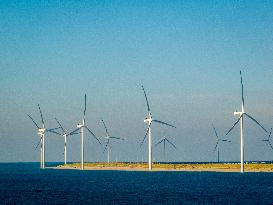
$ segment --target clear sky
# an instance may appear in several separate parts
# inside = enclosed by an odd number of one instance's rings
[[[84,94],[87,93],[87,125],[102,139],[105,134],[100,119],[104,119],[112,135],[126,138],[126,142],[112,142],[112,160],[147,160],[147,140],[141,149],[139,143],[145,134],[146,126],[143,121],[147,114],[145,99],[141,89],[141,83],[145,87],[154,118],[177,125],[177,130],[154,124],[152,129],[154,142],[158,141],[165,135],[178,146],[178,150],[167,149],[167,159],[173,161],[210,161],[218,159],[213,151],[216,140],[210,123],[214,123],[220,135],[224,135],[236,119],[232,114],[236,109],[240,111],[240,82],[239,69],[244,73],[246,111],[253,115],[268,129],[273,125],[272,89],[273,69],[273,1],[39,1],[0,1],[0,161],[39,161],[39,150],[34,150],[38,139],[36,129],[26,115],[30,114],[40,123],[37,104],[40,103],[48,128],[56,126],[54,117],[58,118],[67,129],[73,129],[82,118]],[[262,130],[247,119],[245,125],[245,134],[246,160],[273,160],[273,151],[262,140],[265,136]],[[48,161],[63,161],[63,138],[50,134],[46,134],[46,156]],[[239,160],[240,155],[239,140],[239,127],[228,136],[232,143],[221,145],[221,157],[225,160]],[[86,161],[106,160],[106,155],[102,153],[103,148],[98,145],[95,140],[86,135]],[[68,142],[68,160],[80,161],[80,136],[72,136]],[[162,146],[154,149],[154,160],[162,160],[163,156]]]

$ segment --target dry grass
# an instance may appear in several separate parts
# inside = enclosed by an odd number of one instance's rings
[[[153,165],[153,169],[158,170],[170,170],[193,171],[239,171],[240,169],[240,164],[230,163],[223,163],[189,164],[166,164],[154,163]],[[148,169],[148,167],[147,163],[136,163],[114,162],[108,163],[102,162],[97,162],[93,163],[85,163],[84,165],[86,169],[100,169],[105,170],[110,169],[123,170],[134,169],[139,170],[144,169]],[[273,164],[252,163],[250,164],[245,164],[245,171],[258,172],[260,171],[271,172],[273,171]],[[80,169],[81,165],[80,163],[74,163],[70,164],[57,166],[60,168],[71,168]]]

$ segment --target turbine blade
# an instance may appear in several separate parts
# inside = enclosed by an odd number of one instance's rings
[[[151,125],[152,124],[150,124],[147,129],[144,137],[141,143],[140,144],[140,148],[142,146],[146,138]]]
[[[121,140],[119,139],[125,140],[123,138],[115,137],[109,137],[109,138],[114,139],[118,139]]]
[[[66,133],[65,129],[63,127],[60,122],[59,122],[57,118],[55,118],[55,119],[62,130],[64,134],[65,133]]]
[[[73,133],[69,134],[71,135],[76,135],[81,133],[79,132],[75,132]],[[67,134],[67,136],[68,136],[68,135]]]
[[[172,125],[162,121],[156,120],[152,120],[155,122],[163,124],[171,127],[176,128],[176,127]]]
[[[215,146],[214,151],[215,152],[218,146],[218,140]]]
[[[51,130],[46,130],[46,131],[57,134],[58,135],[62,136],[63,135],[55,131]]]
[[[40,137],[40,139],[35,148],[35,151],[41,143],[42,139],[42,137]]]
[[[269,140],[270,138],[272,133],[272,129],[271,127],[270,132],[268,138]]]
[[[238,119],[230,129],[226,134],[226,136],[231,132],[234,127],[238,124],[241,119],[242,115],[238,118]]]
[[[68,134],[67,135],[67,136],[75,134],[77,131],[81,129],[82,128],[78,128]]]
[[[165,139],[160,140],[157,144],[156,142],[155,147],[162,143]]]
[[[45,129],[48,131],[56,130],[60,128],[61,127],[55,127],[57,128]]]
[[[231,140],[225,139],[220,139],[220,141],[225,142],[231,142]]]
[[[101,120],[105,129],[107,135],[110,136],[107,128],[105,123],[103,119]]]
[[[29,115],[27,115],[32,121],[39,130],[39,127],[32,117]]]
[[[101,143],[99,140],[91,130],[86,126],[84,126],[90,133],[98,142],[100,145]]]
[[[147,105],[148,112],[150,112],[150,108],[147,97],[145,90],[143,85],[142,84],[142,89],[144,93]]]
[[[241,85],[241,90],[242,94],[241,92],[242,98],[242,103],[244,107],[244,93],[243,89],[244,91],[243,82],[242,73],[240,69],[240,71]]]
[[[170,141],[166,138],[166,141],[176,149],[177,149],[175,145]]]
[[[109,139],[108,139],[105,147],[103,151],[104,154],[107,148],[109,143]]]
[[[273,147],[270,141],[268,141],[268,143],[272,150],[273,150]]]
[[[44,121],[41,109],[39,103],[38,106],[40,113],[41,118],[43,126],[45,126],[44,123]]]
[[[86,95],[85,93],[85,98],[84,111],[84,117],[86,113]]]
[[[215,133],[217,139],[219,139],[218,133],[217,132],[213,124],[212,125],[213,129]]]
[[[258,121],[248,114],[247,113],[243,113],[252,120],[258,125],[267,133],[267,131]]]

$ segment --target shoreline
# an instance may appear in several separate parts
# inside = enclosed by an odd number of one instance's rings
[[[152,171],[165,171],[198,172],[240,172],[240,164],[228,163],[217,163],[209,164],[211,163],[203,164],[164,164],[154,163]],[[149,171],[148,168],[147,163],[124,163],[121,162],[117,163],[85,163],[84,170],[97,171],[99,170],[104,171]],[[273,164],[264,164],[257,163],[253,164],[245,164],[245,172],[273,172]],[[61,165],[54,167],[46,167],[48,168],[64,170],[81,170],[81,163],[71,163],[73,164]]]

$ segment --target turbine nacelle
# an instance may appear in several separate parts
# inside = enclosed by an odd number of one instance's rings
[[[81,128],[85,125],[82,124],[77,124],[77,128]]]
[[[151,124],[152,120],[152,118],[148,117],[144,119],[144,122],[150,124]]]
[[[234,114],[234,116],[241,116],[245,113],[243,112],[239,112],[235,111]]]
[[[44,128],[39,128],[38,131],[39,136],[40,135],[45,133],[46,129]]]
[[[145,123],[152,124],[150,123],[154,120],[152,120],[152,116],[150,112],[149,113],[148,118],[147,116],[144,120]]]

